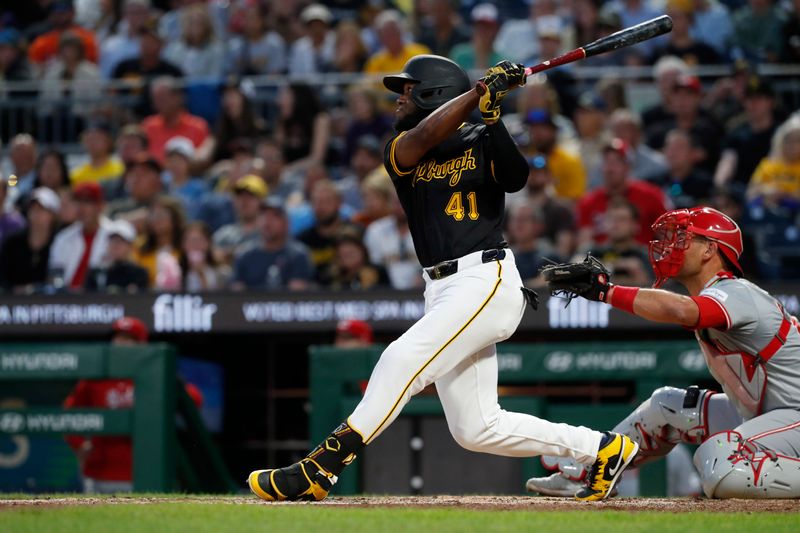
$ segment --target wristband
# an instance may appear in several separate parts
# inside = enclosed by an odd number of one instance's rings
[[[614,307],[632,314],[635,314],[633,308],[635,298],[639,291],[639,287],[631,287],[615,285],[610,299],[608,303]]]

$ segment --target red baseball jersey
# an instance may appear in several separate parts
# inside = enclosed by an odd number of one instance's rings
[[[129,436],[95,436],[90,438],[74,435],[66,436],[67,443],[77,451],[88,441],[91,447],[82,466],[83,476],[102,481],[130,481],[132,477],[132,442]],[[111,380],[81,380],[65,401],[65,408],[76,407],[123,409],[133,408],[134,388],[132,380],[109,379]]]

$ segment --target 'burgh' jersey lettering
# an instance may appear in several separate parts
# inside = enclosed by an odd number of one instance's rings
[[[472,154],[474,148],[468,148],[461,157],[456,157],[438,165],[437,160],[430,160],[417,166],[414,173],[413,182],[415,184],[419,181],[430,181],[433,179],[448,179],[450,187],[455,187],[460,180],[462,173],[466,170],[473,170],[477,169],[475,159]]]
[[[406,213],[417,256],[423,266],[428,267],[443,261],[454,259],[479,250],[506,246],[502,234],[505,194],[494,175],[494,165],[487,153],[488,134],[484,125],[464,124],[453,135],[427,153],[413,169],[398,168],[395,157],[395,143],[404,133],[398,134],[389,141],[385,149],[384,164],[395,186],[401,203]]]

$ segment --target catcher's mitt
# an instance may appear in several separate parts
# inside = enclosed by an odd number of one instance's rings
[[[568,300],[567,305],[578,295],[590,300],[605,302],[609,290],[612,285],[609,281],[610,277],[609,271],[600,261],[589,254],[582,262],[554,264],[545,266],[540,271],[552,295],[566,297]]]

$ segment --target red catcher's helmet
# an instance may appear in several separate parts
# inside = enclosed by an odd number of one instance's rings
[[[689,209],[680,209],[667,212],[660,216],[652,226],[655,236],[649,245],[649,255],[651,264],[656,275],[655,287],[659,287],[668,279],[677,275],[683,263],[685,252],[689,247],[694,235],[699,235],[718,243],[720,251],[733,268],[736,276],[743,276],[738,260],[743,250],[742,234],[738,226],[731,218],[717,210],[709,207],[697,207]]]
[[[127,335],[141,343],[146,343],[149,337],[149,333],[145,324],[140,320],[136,318],[127,316],[116,320],[112,325],[112,329],[115,334],[123,334]]]

